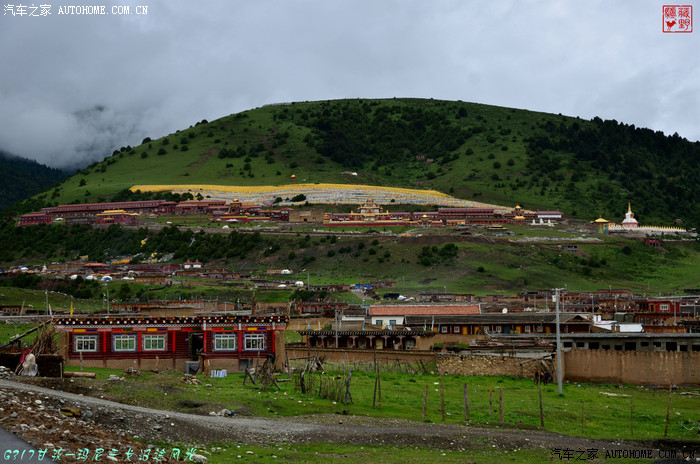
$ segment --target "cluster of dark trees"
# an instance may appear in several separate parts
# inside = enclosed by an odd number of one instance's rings
[[[341,165],[350,168],[361,167],[368,162],[378,166],[414,160],[416,155],[425,155],[437,159],[447,156],[452,157],[452,152],[461,146],[476,130],[466,129],[455,123],[446,112],[417,106],[396,105],[384,106],[351,101],[328,103],[309,117],[294,121],[313,130],[305,140],[310,147]]]
[[[419,263],[425,266],[429,266],[449,261],[456,257],[459,251],[457,245],[452,243],[448,243],[439,248],[436,246],[423,246],[418,255],[418,263]]]
[[[34,274],[21,274],[16,277],[9,279],[0,280],[0,287],[12,287],[37,290],[49,290],[67,294],[80,299],[86,299],[98,297],[102,290],[97,280],[87,280],[80,276],[76,279],[58,280],[54,279],[48,280]]]
[[[116,194],[110,201],[115,202],[137,201],[156,200],[174,201],[177,202],[189,200],[194,200],[195,198],[191,193],[187,192],[180,194],[167,191],[161,192],[143,192],[140,190],[132,191],[129,189],[123,189]]]
[[[198,259],[204,262],[216,259],[241,259],[263,248],[265,239],[258,233],[244,234],[233,231],[228,234],[207,234],[190,230],[181,230],[173,225],[156,232],[143,228],[137,230],[123,228],[117,224],[106,228],[96,228],[80,225],[39,225],[20,228],[11,223],[0,224],[0,242],[9,245],[0,247],[0,262],[14,262],[21,259],[42,256],[53,259],[72,259],[78,256],[89,256],[91,260],[107,260],[118,256],[157,253],[166,254],[173,253],[175,259]]]

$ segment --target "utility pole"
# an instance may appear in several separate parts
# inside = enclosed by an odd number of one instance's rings
[[[560,325],[559,305],[560,293],[560,289],[556,287],[555,291],[556,305],[556,347],[557,369],[557,373],[558,393],[561,397],[563,393],[562,388],[562,371],[561,348]]]
[[[335,309],[335,348],[338,348],[339,345],[338,340],[338,323],[339,325],[338,318],[338,309]]]

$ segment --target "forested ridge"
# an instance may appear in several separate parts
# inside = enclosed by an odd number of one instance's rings
[[[45,166],[34,161],[9,155],[0,150],[0,212],[14,203],[37,193],[64,178],[68,176],[67,172]]]

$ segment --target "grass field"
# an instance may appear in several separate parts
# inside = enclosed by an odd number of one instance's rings
[[[33,308],[41,313],[48,313],[47,304],[46,305],[47,297],[45,291],[11,287],[0,287],[0,305],[24,305],[25,308]],[[66,294],[57,292],[48,292],[48,303],[52,310],[69,310],[72,301],[74,306],[75,311],[83,310],[87,312],[92,312],[106,309],[106,305],[101,299],[74,299],[70,296]],[[116,289],[119,284],[115,283],[110,286],[110,292],[112,288]]]
[[[205,414],[225,408],[235,411],[239,414],[267,417],[315,414],[339,414],[424,421],[422,414],[424,391],[428,387],[426,422],[442,422],[439,374],[383,373],[381,379],[381,407],[373,408],[375,373],[353,371],[351,388],[354,403],[346,405],[317,396],[321,375],[317,373],[310,394],[301,394],[294,382],[280,382],[281,392],[273,389],[263,392],[243,384],[243,374],[232,374],[225,378],[201,378],[203,386],[182,384],[182,373],[171,371],[158,374],[144,371],[140,377],[128,377],[125,382],[104,382],[110,374],[121,375],[121,371],[109,369],[87,369],[97,373],[97,381],[75,379],[85,386],[92,385],[100,395],[127,403],[164,409]],[[542,388],[545,430],[573,436],[596,438],[648,440],[663,438],[668,390],[621,385],[564,383],[563,396],[558,396],[556,385],[551,384]],[[465,424],[463,385],[468,384],[470,407],[470,425],[530,429],[540,429],[538,390],[530,380],[505,377],[443,376],[446,423]],[[682,388],[672,392],[668,438],[698,441],[698,412],[700,408],[700,394],[697,388]],[[499,394],[503,390],[503,424],[499,419]],[[323,376],[325,380],[339,373],[330,372]],[[583,430],[581,422],[582,402],[584,419]]]
[[[36,324],[30,323],[0,323],[0,346],[10,341],[16,337],[37,326]],[[31,344],[36,335],[36,332],[29,334],[22,340],[26,344]]]
[[[343,463],[371,462],[379,464],[394,464],[413,463],[418,464],[436,462],[448,464],[490,464],[494,463],[537,464],[556,458],[556,454],[549,450],[520,449],[509,451],[494,448],[486,442],[478,443],[469,443],[469,449],[455,451],[429,448],[418,446],[410,447],[388,446],[366,446],[347,444],[326,443],[306,444],[287,444],[283,443],[278,446],[259,447],[231,442],[214,446],[214,451],[207,455],[210,463],[223,464],[234,462],[274,463],[289,463],[327,464],[329,461]],[[610,464],[630,464],[630,459],[605,458],[603,462]],[[637,463],[653,462],[650,460],[642,460]]]

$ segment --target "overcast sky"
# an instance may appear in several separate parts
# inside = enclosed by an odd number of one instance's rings
[[[662,33],[662,6],[669,1],[629,0],[604,1],[512,0],[239,0],[43,1],[51,6],[49,16],[20,16],[4,1],[0,23],[0,149],[58,167],[102,159],[120,146],[139,144],[145,136],[159,137],[204,119],[211,120],[268,103],[343,98],[418,97],[468,101],[590,118],[597,116],[679,135],[693,141],[700,140],[700,33]],[[82,4],[106,5],[107,16],[58,15],[60,6]],[[113,5],[130,5],[131,15],[110,14]],[[137,5],[148,6],[147,14],[135,15]]]

